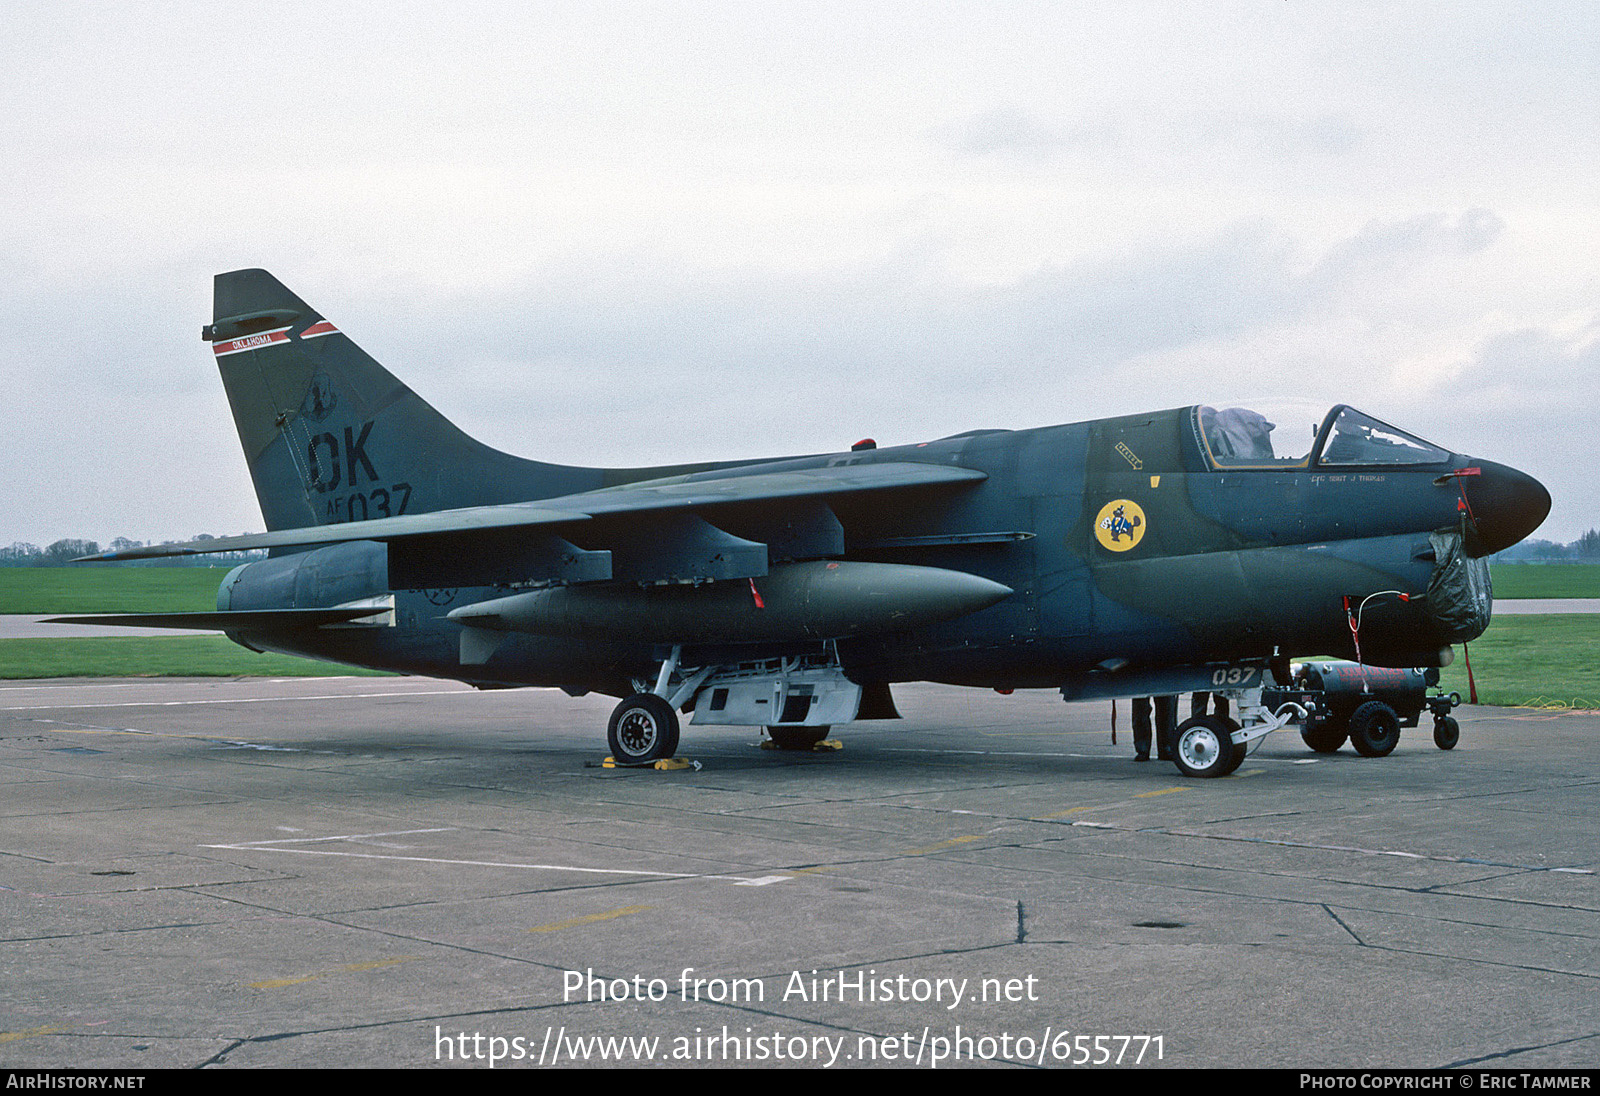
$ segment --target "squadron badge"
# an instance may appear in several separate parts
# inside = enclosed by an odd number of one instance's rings
[[[318,372],[313,377],[302,405],[301,414],[315,422],[321,422],[327,419],[337,405],[338,399],[331,380],[325,373]]]
[[[1113,552],[1122,552],[1130,550],[1140,542],[1146,530],[1145,515],[1137,503],[1126,499],[1118,499],[1107,503],[1099,512],[1096,519],[1094,532],[1097,540],[1104,547]]]

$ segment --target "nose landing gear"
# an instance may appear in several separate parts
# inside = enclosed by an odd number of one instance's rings
[[[1241,728],[1231,720],[1221,715],[1195,716],[1179,725],[1174,734],[1173,760],[1181,773],[1193,777],[1217,777],[1229,775],[1241,764],[1248,750],[1246,744],[1234,742],[1233,734]]]

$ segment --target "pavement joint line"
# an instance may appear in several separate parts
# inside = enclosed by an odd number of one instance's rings
[[[1546,1049],[1584,1042],[1599,1037],[1593,1032],[1541,1044],[1512,1047],[1496,1053],[1444,1064],[1436,1068],[1444,1070],[1460,1069],[1522,1054],[1530,1053],[1536,1050]]]
[[[1320,908],[1344,931],[1359,945],[1366,947],[1366,943],[1327,903],[1319,903]]]
[[[1355,853],[1370,856],[1389,856],[1409,859],[1511,869],[1519,871],[1592,875],[1597,874],[1594,870],[1577,868],[1519,864],[1487,860],[1474,857],[1416,853],[1402,850],[1387,850],[1294,841],[1283,839],[1261,838],[1170,829],[1158,827],[1130,827],[1110,823],[1081,820],[1065,823],[1070,826],[1111,830],[1132,833],[1147,833],[1178,837],[1257,844],[1322,851]]]

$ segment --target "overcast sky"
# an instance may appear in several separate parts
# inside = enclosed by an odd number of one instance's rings
[[[720,3],[106,3],[8,1],[0,10],[0,446],[0,543],[241,533],[262,525],[201,324],[208,322],[213,274],[265,266],[472,435],[521,455],[565,463],[627,465],[837,450],[866,435],[896,445],[978,427],[1025,427],[1260,394],[1352,403],[1451,449],[1515,465],[1545,481],[1556,503],[1539,536],[1567,542],[1600,521],[1600,277],[1600,6],[1590,0],[1395,2]]]

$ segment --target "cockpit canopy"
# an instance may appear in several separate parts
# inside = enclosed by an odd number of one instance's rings
[[[1323,413],[1307,402],[1291,400],[1219,407],[1203,405],[1194,408],[1193,428],[1201,451],[1212,467],[1219,469],[1285,469],[1319,467],[1382,467],[1444,465],[1450,460],[1451,453],[1344,404]]]

